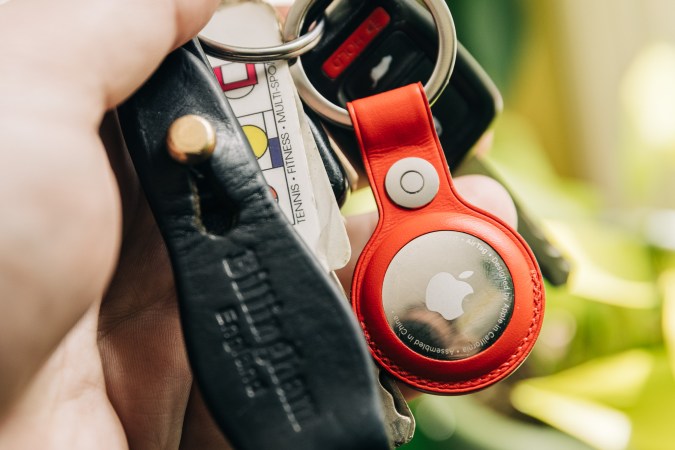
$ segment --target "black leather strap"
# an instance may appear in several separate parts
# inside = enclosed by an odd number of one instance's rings
[[[191,365],[215,419],[235,448],[242,450],[282,449],[389,449],[373,368],[360,330],[343,295],[324,272],[275,204],[249,147],[197,44],[192,42],[172,53],[149,81],[119,111],[125,138],[144,188],[170,252],[179,295],[182,322]],[[165,145],[167,129],[175,119],[187,114],[197,114],[209,120],[217,129],[217,147],[211,160],[190,168],[171,160]]]

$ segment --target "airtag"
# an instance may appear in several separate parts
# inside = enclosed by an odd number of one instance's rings
[[[514,302],[513,280],[505,263],[493,248],[480,239],[466,233],[451,231],[439,231],[426,234],[415,239],[403,247],[392,260],[385,274],[382,292],[383,308],[388,324],[401,342],[420,355],[439,360],[458,360],[472,356],[488,348],[500,337],[507,326],[512,314]]]
[[[522,238],[504,222],[468,203],[456,193],[434,127],[433,119],[421,85],[412,85],[353,102],[348,105],[370,183],[378,205],[379,219],[376,229],[359,258],[352,283],[351,300],[374,359],[391,374],[406,384],[423,391],[441,394],[469,393],[487,387],[511,374],[526,358],[532,349],[543,321],[544,295],[540,271],[532,252]]]

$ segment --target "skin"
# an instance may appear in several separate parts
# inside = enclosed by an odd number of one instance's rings
[[[105,114],[130,95],[153,72],[165,55],[198,32],[216,7],[217,0],[17,0],[0,3],[0,168],[0,203],[3,207],[0,229],[0,448],[83,449],[156,449],[229,448],[211,420],[191,376],[180,329],[174,285],[165,248],[127,156],[114,117]],[[358,255],[373,228],[373,214],[350,219],[348,226],[353,235],[354,253]],[[504,207],[504,198],[495,194],[488,203]],[[472,189],[484,193],[480,180]],[[348,267],[341,275],[346,282],[350,276]]]

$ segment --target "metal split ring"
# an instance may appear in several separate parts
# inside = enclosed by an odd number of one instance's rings
[[[424,87],[428,98],[431,105],[435,102],[449,82],[454,66],[458,46],[454,21],[447,5],[444,0],[423,0],[432,15],[437,29],[439,41],[437,62],[430,78]],[[328,120],[346,127],[352,127],[351,119],[347,110],[327,100],[312,84],[306,75],[300,57],[290,69],[299,93],[305,103],[323,117]],[[302,30],[308,12],[315,0],[296,0],[293,4],[287,17],[284,29],[284,40],[295,40]]]
[[[199,42],[207,55],[224,60],[244,63],[251,62],[267,62],[271,61],[293,59],[313,49],[318,43],[324,32],[325,26],[325,21],[322,17],[318,22],[316,26],[305,34],[288,41],[281,45],[268,47],[252,48],[227,45],[201,35],[198,36]]]

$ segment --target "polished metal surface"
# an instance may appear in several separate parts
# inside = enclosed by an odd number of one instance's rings
[[[293,59],[309,51],[317,45],[324,32],[324,19],[318,21],[317,25],[306,34],[276,46],[255,48],[228,45],[209,38],[203,35],[198,36],[199,41],[207,55],[229,61],[240,62],[267,62],[271,61]]]
[[[426,234],[411,241],[396,254],[386,272],[383,285],[382,298],[385,315],[392,330],[405,345],[421,355],[438,360],[461,360],[477,354],[490,347],[503,333],[512,315],[514,307],[514,289],[512,277],[500,255],[485,242],[469,234],[453,231],[439,231]]]
[[[167,148],[172,158],[183,164],[194,164],[205,161],[211,157],[216,147],[216,135],[214,127],[209,121],[202,117],[197,115],[186,115],[175,120],[169,128],[167,134]]]
[[[378,385],[386,421],[388,425],[388,432],[391,443],[393,447],[399,447],[410,442],[414,436],[416,425],[415,419],[395,380],[377,365],[375,369],[377,373]]]

